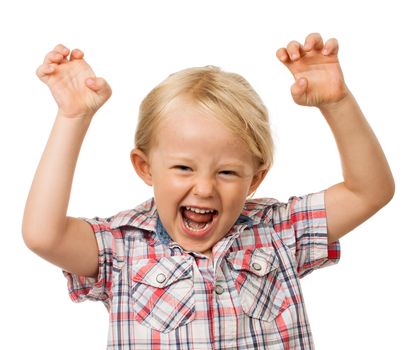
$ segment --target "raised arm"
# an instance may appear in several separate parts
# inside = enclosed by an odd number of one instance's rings
[[[83,53],[76,49],[71,52],[62,45],[58,45],[45,58],[44,63],[37,69],[37,75],[49,88],[58,106],[58,112],[46,146],[40,161],[27,200],[22,225],[23,238],[27,246],[38,255],[58,266],[70,272],[85,276],[96,276],[98,269],[98,248],[92,229],[88,223],[79,219],[67,217],[67,211],[74,172],[81,146],[94,114],[105,102],[111,96],[111,90],[108,84],[101,78],[97,78],[91,68],[83,58]]]
[[[334,39],[330,39],[324,43],[320,35],[316,33],[308,35],[303,45],[296,41],[290,42],[286,48],[282,48],[277,51],[277,58],[288,67],[296,80],[291,89],[293,100],[300,105],[318,107],[325,118],[332,131],[336,141],[341,159],[344,181],[327,189],[325,194],[328,228],[328,236],[329,242],[334,242],[373,215],[390,201],[394,194],[394,180],[385,156],[377,139],[354,98],[345,83],[338,59],[338,42]]]

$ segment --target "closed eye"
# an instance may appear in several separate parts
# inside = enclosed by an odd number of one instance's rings
[[[224,171],[220,171],[221,176],[222,175],[231,176],[235,176],[238,174],[234,171],[230,170],[222,170]]]
[[[188,172],[192,170],[190,167],[182,165],[177,165],[172,168],[182,171],[187,172]]]

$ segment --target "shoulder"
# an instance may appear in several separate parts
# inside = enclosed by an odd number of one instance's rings
[[[152,198],[131,209],[123,210],[109,217],[104,217],[82,218],[93,226],[95,233],[98,229],[104,231],[113,231],[128,226],[145,229],[153,228],[155,225],[157,217],[157,213],[154,199]]]
[[[264,221],[276,223],[291,220],[295,220],[307,216],[319,216],[319,213],[323,213],[325,209],[324,195],[324,191],[319,191],[321,192],[312,193],[300,196],[291,196],[285,203],[274,198],[266,198],[250,199],[246,201],[242,214],[251,218],[255,221]]]
[[[247,210],[252,210],[250,211],[258,210],[262,210],[266,208],[272,207],[285,204],[274,198],[252,198],[254,199],[250,199],[246,200],[244,207]]]
[[[248,199],[245,203],[242,213],[242,215],[250,218],[253,222],[257,224],[265,222],[268,223],[272,222],[274,215],[275,211],[277,211],[279,207],[285,207],[286,203],[281,202],[274,198],[255,198],[253,199]]]

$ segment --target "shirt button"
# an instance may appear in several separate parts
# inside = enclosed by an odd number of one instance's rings
[[[220,285],[217,285],[216,284],[215,289],[216,294],[220,295],[224,293],[224,287]]]
[[[156,276],[156,281],[159,283],[161,283],[165,282],[166,278],[165,274],[161,273]]]
[[[262,267],[259,263],[253,263],[252,266],[254,270],[259,271],[263,268]]]

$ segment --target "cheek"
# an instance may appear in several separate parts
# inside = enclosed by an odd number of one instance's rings
[[[223,186],[221,193],[222,193],[222,200],[226,202],[231,211],[237,211],[242,208],[248,195],[249,187],[247,183],[243,182],[242,183],[232,184],[227,184],[227,186]]]
[[[242,178],[237,181],[233,183],[228,184],[228,191],[232,193],[234,194],[232,195],[242,198],[246,198],[248,192],[250,187],[250,183],[249,179]]]
[[[187,190],[188,186],[188,181],[183,180],[182,178],[178,178],[170,174],[164,174],[164,175],[153,177],[153,186],[155,195],[160,195],[166,199],[174,197],[174,195],[180,195]]]

